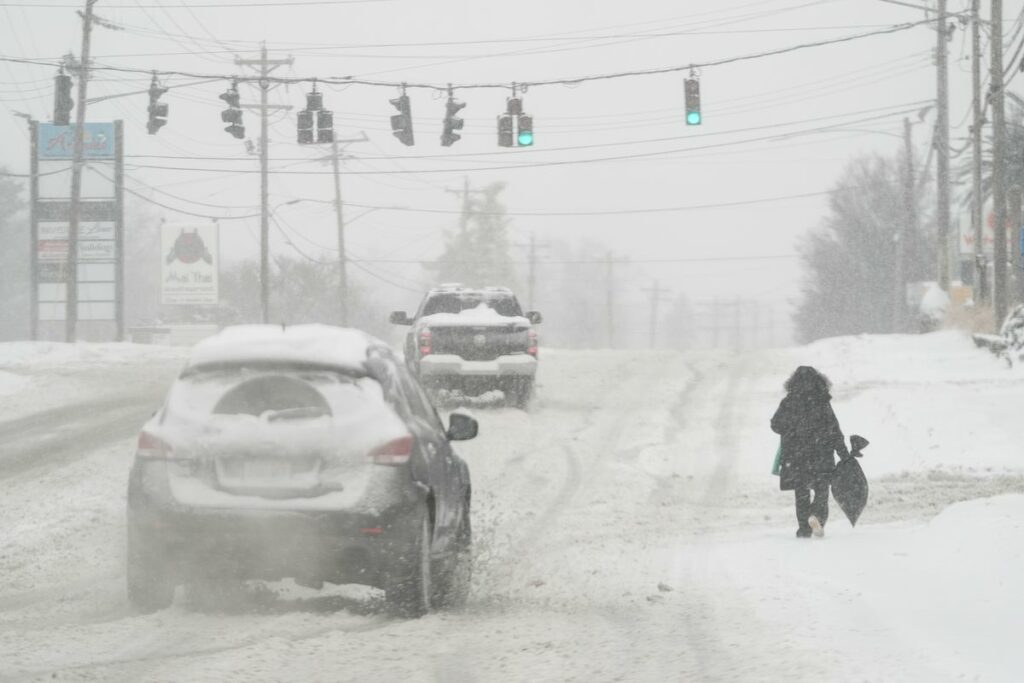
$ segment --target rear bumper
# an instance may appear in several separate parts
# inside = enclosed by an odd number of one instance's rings
[[[305,582],[359,583],[383,588],[386,581],[386,572],[400,563],[414,545],[419,531],[419,518],[415,513],[423,497],[417,489],[411,488],[404,500],[381,510],[364,508],[344,510],[278,510],[195,508],[181,505],[130,486],[128,513],[129,534],[140,551],[151,555],[183,581],[193,578],[224,578],[276,580],[289,577]]]
[[[419,374],[421,378],[454,376],[467,377],[535,377],[538,360],[527,354],[505,355],[489,361],[474,361],[466,360],[457,355],[441,354],[423,356],[419,361]]]
[[[404,522],[409,516],[397,515],[387,521],[369,515],[288,513],[275,512],[267,514],[250,511],[217,514],[188,512],[136,514],[130,522],[132,532],[151,553],[155,553],[172,566],[179,578],[207,577],[274,580],[290,577],[303,581],[364,584],[383,587],[387,568],[392,567],[415,540],[416,529]]]

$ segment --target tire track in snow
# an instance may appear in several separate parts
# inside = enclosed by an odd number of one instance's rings
[[[106,444],[131,437],[159,405],[164,387],[150,387],[145,391],[71,405],[37,413],[0,424],[0,478],[11,478],[44,466],[58,466],[79,458]]]

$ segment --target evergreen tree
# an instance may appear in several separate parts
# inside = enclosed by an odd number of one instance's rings
[[[508,235],[509,220],[505,214],[506,210],[498,198],[506,185],[499,182],[487,186],[475,197],[467,198],[461,229],[447,236],[445,251],[434,265],[440,282],[459,282],[469,286],[481,286],[492,285],[513,287],[515,279]]]
[[[897,296],[906,296],[896,283],[896,238],[900,223],[904,223],[905,282],[927,279],[934,273],[933,231],[910,227],[903,195],[903,169],[900,163],[878,156],[862,156],[851,161],[829,199],[830,214],[826,217],[822,230],[811,234],[800,252],[808,275],[795,320],[798,334],[804,342],[830,336],[898,331],[893,329],[893,312]],[[918,183],[915,190],[918,216],[922,215],[924,183]]]

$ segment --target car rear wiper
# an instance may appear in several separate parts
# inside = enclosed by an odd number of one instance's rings
[[[316,406],[307,406],[277,410],[265,411],[260,417],[270,422],[283,420],[308,419],[331,415],[330,411],[325,408]]]

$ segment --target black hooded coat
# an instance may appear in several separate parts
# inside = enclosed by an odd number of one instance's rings
[[[790,490],[828,483],[835,466],[835,452],[845,458],[849,455],[840,426],[831,406],[828,379],[809,366],[800,366],[786,384],[787,395],[781,402],[771,421],[771,429],[781,436],[780,490]]]

